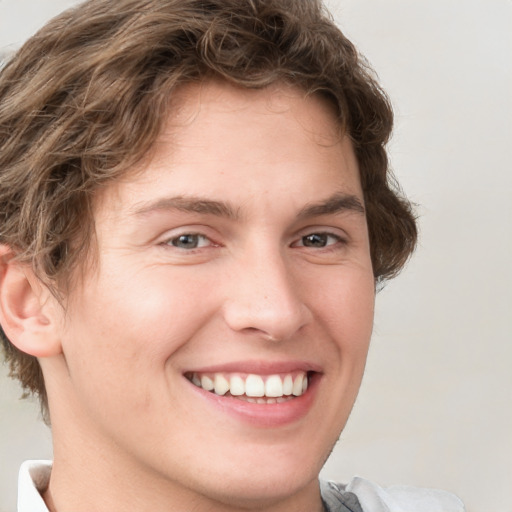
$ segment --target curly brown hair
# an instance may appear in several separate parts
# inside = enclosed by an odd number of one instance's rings
[[[343,130],[351,137],[358,161],[366,208],[374,275],[378,282],[397,275],[415,247],[417,232],[410,204],[402,195],[390,174],[385,146],[391,133],[393,116],[390,104],[368,65],[331,19],[319,0],[108,0],[90,0],[59,15],[28,40],[0,73],[0,243],[11,247],[21,261],[29,263],[43,281],[60,289],[89,248],[93,223],[92,200],[99,188],[116,179],[147,155],[161,129],[174,92],[180,85],[216,77],[245,88],[263,88],[278,81],[290,84],[310,94],[319,94],[329,99]],[[16,349],[1,332],[2,341],[12,376],[19,379],[24,389],[39,396],[44,412],[48,408],[43,376],[37,359]]]

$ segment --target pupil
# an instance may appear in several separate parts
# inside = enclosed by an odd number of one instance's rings
[[[323,234],[313,234],[306,236],[303,240],[304,246],[311,247],[325,247],[327,242],[327,235]]]
[[[173,245],[177,247],[186,248],[196,248],[198,244],[197,236],[195,235],[180,235],[173,243]]]

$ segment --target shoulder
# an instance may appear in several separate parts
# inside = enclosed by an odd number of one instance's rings
[[[321,482],[322,496],[328,507],[329,512],[345,511],[364,512],[464,512],[465,508],[460,499],[451,493],[436,489],[421,488],[406,486],[395,486],[384,488],[368,480],[356,476],[348,484],[344,485],[331,482]],[[359,508],[351,504],[351,496],[356,496]],[[337,503],[342,504],[337,509]]]

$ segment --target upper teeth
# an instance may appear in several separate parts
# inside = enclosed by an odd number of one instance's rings
[[[255,374],[227,374],[223,373],[203,374],[193,373],[189,378],[195,385],[208,391],[212,391],[219,395],[224,395],[229,392],[232,396],[263,397],[274,398],[293,395],[300,396],[307,390],[308,384],[308,380],[306,372],[293,373],[295,374],[273,375],[264,376]]]

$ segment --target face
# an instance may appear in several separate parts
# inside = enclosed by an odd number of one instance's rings
[[[340,135],[328,103],[284,86],[257,91],[237,90],[221,83],[185,87],[147,165],[101,193],[96,211],[97,263],[80,287],[73,291],[60,332],[65,368],[57,391],[51,389],[55,376],[48,379],[57,454],[59,435],[73,445],[79,439],[119,467],[179,496],[241,505],[269,503],[315,489],[318,473],[347,420],[361,382],[372,327],[374,286],[365,214],[357,164],[349,139]]]

